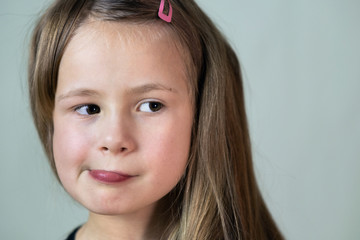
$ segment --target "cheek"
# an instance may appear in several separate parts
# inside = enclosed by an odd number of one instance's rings
[[[89,138],[76,128],[70,125],[62,124],[58,124],[54,123],[53,149],[54,153],[54,158],[57,171],[61,180],[62,176],[73,173],[73,171],[78,171],[82,163],[86,157],[87,153],[86,149],[89,149]]]
[[[152,129],[151,133],[144,137],[147,151],[145,151],[148,155],[146,164],[148,168],[153,170],[158,176],[164,176],[164,178],[171,179],[171,175],[175,179],[180,179],[184,172],[187,163],[189,152],[191,137],[191,122],[185,121],[180,125],[178,119],[171,119],[171,121],[164,121],[161,126]]]

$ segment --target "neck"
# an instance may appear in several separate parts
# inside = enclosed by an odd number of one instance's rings
[[[156,239],[152,237],[154,235],[149,227],[151,226],[150,221],[152,217],[153,213],[152,209],[147,210],[136,213],[120,215],[103,215],[91,212],[90,212],[88,221],[79,230],[76,237],[77,240],[87,239],[88,240],[100,240],[105,239],[110,240],[114,239],[141,240],[145,240]]]

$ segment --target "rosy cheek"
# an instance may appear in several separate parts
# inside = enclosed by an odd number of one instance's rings
[[[178,123],[176,122],[173,124],[163,125],[157,129],[152,127],[152,132],[145,135],[141,138],[144,141],[141,143],[146,144],[146,150],[142,153],[146,153],[148,161],[145,161],[145,163],[149,169],[152,169],[160,175],[164,175],[165,176],[170,175],[175,176],[182,175],[183,170],[186,164],[188,156],[188,149],[190,141],[188,138],[190,138],[189,134],[184,133],[181,129],[177,128]]]
[[[67,172],[69,173],[79,168],[81,163],[85,161],[87,153],[87,149],[89,149],[89,141],[87,136],[83,134],[83,132],[78,129],[62,125],[58,125],[60,126],[55,126],[54,139],[53,145],[55,161],[59,175]]]

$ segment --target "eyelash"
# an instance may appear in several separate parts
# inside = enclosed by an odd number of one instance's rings
[[[151,113],[155,113],[163,109],[165,105],[158,101],[145,101],[147,102],[142,102],[137,109],[138,111],[142,112]],[[81,115],[88,116],[98,114],[102,111],[101,110],[99,106],[95,104],[86,104],[82,105],[75,107],[74,111],[80,114]],[[85,110],[86,112],[86,113],[84,112]],[[146,105],[145,107],[143,106]],[[146,108],[148,109],[143,109]],[[153,109],[156,108],[155,110]]]

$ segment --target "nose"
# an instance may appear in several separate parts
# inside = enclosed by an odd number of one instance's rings
[[[131,152],[135,150],[136,146],[134,135],[132,131],[133,127],[130,119],[123,116],[112,116],[102,122],[99,145],[99,150],[106,154],[114,154],[112,155],[121,154],[125,154]]]

